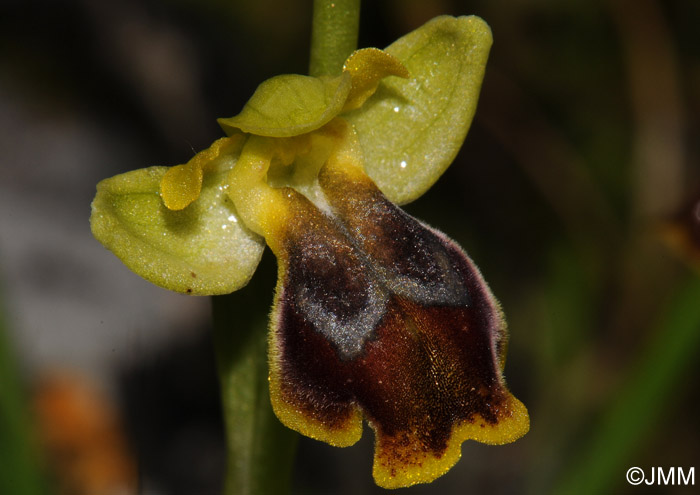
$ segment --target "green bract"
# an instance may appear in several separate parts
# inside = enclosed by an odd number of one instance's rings
[[[162,180],[167,168],[156,167],[135,171],[100,182],[90,223],[95,237],[118,256],[130,269],[148,280],[167,289],[190,294],[211,295],[231,292],[246,284],[256,267],[265,243],[241,223],[226,192],[228,170],[232,169],[250,134],[279,139],[301,137],[316,131],[339,116],[349,121],[358,136],[366,172],[390,200],[402,205],[422,195],[450,165],[461,145],[472,120],[492,39],[489,27],[478,17],[442,17],[436,18],[402,38],[383,51],[375,49],[358,50],[349,57],[342,74],[319,78],[297,75],[280,75],[262,83],[239,115],[218,121],[227,134],[240,136],[240,145],[227,147],[220,143]],[[313,191],[319,164],[297,152],[299,160],[293,164],[289,182],[278,183],[284,173],[268,178],[268,185],[293,187],[304,194]],[[202,176],[204,181],[200,195],[198,182]]]

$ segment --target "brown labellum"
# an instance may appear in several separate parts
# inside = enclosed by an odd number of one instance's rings
[[[385,198],[370,180],[325,166],[318,178],[331,209],[324,214],[304,198],[296,199],[299,223],[287,226],[283,253],[279,253],[280,273],[273,319],[271,386],[273,405],[282,422],[304,434],[338,445],[348,445],[359,439],[363,416],[376,432],[375,477],[380,486],[397,487],[431,480],[447,471],[459,459],[461,442],[468,439],[497,444],[513,441],[528,431],[528,417],[523,405],[508,392],[502,376],[507,329],[499,306],[475,265],[457,245],[441,233],[417,221]]]

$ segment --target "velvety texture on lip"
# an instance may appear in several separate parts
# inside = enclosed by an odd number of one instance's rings
[[[326,165],[318,177],[332,211],[324,214],[303,198],[296,199],[294,208],[302,209],[304,221],[287,225],[282,253],[278,253],[280,273],[273,319],[271,355],[271,395],[277,415],[288,427],[335,445],[351,445],[361,436],[363,416],[376,433],[374,476],[379,486],[395,487],[433,480],[445,472],[459,459],[461,443],[468,438],[495,445],[512,441],[526,433],[529,424],[524,406],[507,391],[502,375],[507,333],[500,308],[474,264],[456,244],[441,233],[420,223],[387,200],[372,182]]]

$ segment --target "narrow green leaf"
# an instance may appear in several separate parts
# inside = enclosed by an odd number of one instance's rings
[[[687,282],[679,287],[656,329],[653,338],[628,379],[614,397],[609,408],[590,437],[579,450],[575,458],[551,493],[569,495],[599,493],[616,493],[616,487],[624,485],[626,470],[635,465],[633,453],[637,452],[657,426],[665,411],[673,407],[684,393],[695,393],[685,384],[685,375],[690,366],[696,362],[700,341],[700,279],[692,275]]]
[[[29,413],[28,399],[24,389],[13,347],[7,327],[3,304],[0,304],[0,493],[18,495],[46,495],[48,487],[40,467],[41,462],[37,446],[37,439],[31,430],[32,426],[32,417]],[[0,303],[2,298],[2,292],[0,292]]]
[[[178,292],[196,295],[226,294],[239,289],[247,283],[257,267],[264,248],[263,239],[247,230],[239,220],[237,214],[222,185],[228,170],[236,160],[228,155],[221,160],[229,162],[215,172],[205,177],[200,197],[183,210],[173,211],[166,208],[159,194],[160,182],[168,167],[154,167],[137,170],[101,181],[97,187],[97,194],[92,205],[91,227],[94,236],[137,274],[157,285]]]
[[[474,115],[492,39],[490,27],[478,17],[458,17],[440,16],[393,43],[386,51],[400,60],[410,72],[410,79],[388,78],[381,82],[377,91],[360,109],[345,115],[358,132],[365,157],[365,169],[388,198],[399,204],[405,204],[419,197],[437,180],[453,160],[462,144]]]
[[[262,82],[241,112],[235,117],[218,119],[218,123],[227,134],[239,129],[244,132],[270,137],[289,137],[306,133],[319,128],[328,122],[341,111],[351,87],[350,75],[344,73],[340,76],[320,78],[291,74],[277,76]]]

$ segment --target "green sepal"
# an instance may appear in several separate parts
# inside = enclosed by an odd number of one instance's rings
[[[226,294],[245,286],[256,269],[264,248],[264,240],[244,227],[238,217],[223,185],[226,175],[235,162],[235,158],[229,156],[224,158],[215,172],[205,176],[201,194],[197,200],[181,211],[170,210],[164,205],[159,193],[161,179],[169,167],[152,167],[133,171],[100,181],[97,186],[97,194],[92,204],[91,226],[94,237],[122,260],[127,267],[150,282],[167,289],[191,295],[211,295]]]
[[[399,204],[405,204],[421,196],[440,176],[454,159],[466,135],[474,115],[492,39],[490,27],[481,19],[473,16],[456,18],[442,15],[434,19],[390,45],[386,51],[400,60],[411,74],[409,79],[389,78],[382,80],[373,96],[359,109],[344,115],[354,126],[358,134],[365,160],[366,172],[390,200]]]
[[[257,135],[271,137],[290,137],[313,131],[326,124],[341,111],[351,88],[351,78],[348,73],[335,77],[314,77],[291,74],[277,76],[263,82],[258,88],[239,114],[234,117],[218,119],[218,123],[228,135],[237,130]]]

